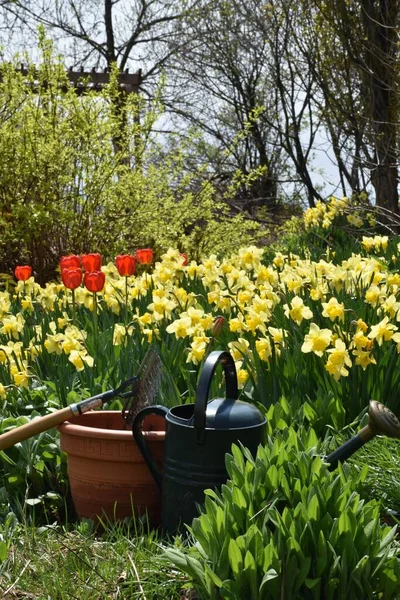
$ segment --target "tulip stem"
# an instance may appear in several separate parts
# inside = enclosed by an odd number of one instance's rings
[[[98,330],[98,323],[97,304],[97,293],[95,292],[93,293],[94,309],[94,331],[95,339],[97,338]]]
[[[72,321],[75,326],[77,325],[76,320],[76,308],[75,293],[75,289],[72,289]]]
[[[126,322],[128,322],[128,278],[129,277],[125,276],[125,304],[126,318]]]

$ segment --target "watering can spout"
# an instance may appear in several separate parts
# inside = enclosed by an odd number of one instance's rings
[[[368,424],[359,431],[357,435],[352,438],[340,447],[326,457],[326,461],[330,464],[331,471],[337,467],[339,462],[343,462],[366,443],[377,435],[383,435],[393,438],[400,439],[400,422],[393,412],[384,405],[374,400],[370,400],[368,416],[369,418]]]

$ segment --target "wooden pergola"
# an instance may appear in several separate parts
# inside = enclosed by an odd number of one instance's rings
[[[109,83],[110,77],[110,69],[98,70],[94,68],[88,71],[83,68],[75,71],[73,67],[69,67],[66,71],[70,84],[75,90],[78,95],[83,94],[89,91],[101,91],[105,85]],[[118,74],[118,78],[120,90],[127,94],[134,93],[138,93],[142,79],[141,69],[135,73],[130,73],[128,69]],[[22,64],[16,71],[25,76],[34,75],[33,87],[38,87],[39,83],[35,76],[35,71]],[[0,69],[0,81],[2,81],[2,74]]]

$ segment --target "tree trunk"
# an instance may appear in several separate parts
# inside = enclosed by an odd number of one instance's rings
[[[361,4],[362,18],[366,35],[365,46],[365,63],[364,76],[367,94],[367,105],[371,122],[375,151],[371,174],[371,180],[375,190],[377,206],[397,214],[399,213],[398,175],[398,122],[399,116],[396,87],[397,71],[396,61],[398,52],[397,48],[396,27],[399,16],[399,3],[395,0],[363,0]],[[384,219],[386,223],[390,222],[390,215],[386,214]]]

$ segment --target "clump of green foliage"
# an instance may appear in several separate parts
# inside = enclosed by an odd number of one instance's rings
[[[16,65],[2,65],[0,89],[0,135],[3,143],[0,157],[0,226],[3,232],[0,242],[0,271],[9,272],[18,264],[31,263],[39,281],[43,282],[53,277],[60,256],[69,253],[101,252],[106,259],[111,259],[119,252],[132,252],[138,247],[153,247],[157,256],[172,245],[196,259],[203,254],[228,252],[257,238],[257,227],[240,216],[232,216],[211,182],[201,169],[187,170],[184,158],[190,148],[191,138],[184,144],[171,144],[168,152],[161,148],[152,132],[155,120],[163,113],[158,96],[150,107],[140,95],[125,95],[119,90],[116,72],[111,75],[110,82],[100,94],[92,91],[79,96],[69,84],[63,64],[55,57],[51,43],[41,34],[40,40],[41,60],[37,69],[30,67],[28,76],[21,75]]]
[[[219,491],[207,490],[204,509],[191,525],[190,530],[196,543],[189,548],[179,547],[167,550],[167,556],[181,571],[189,575],[200,598],[236,600],[249,597],[255,600],[296,599],[300,600],[394,598],[400,593],[399,549],[395,541],[396,529],[380,524],[380,505],[376,500],[364,501],[359,492],[367,472],[366,467],[360,471],[345,464],[332,473],[321,457],[316,455],[316,438],[311,429],[300,436],[293,428],[288,428],[260,447],[255,458],[246,449],[232,446],[232,455],[227,455],[228,483]]]

